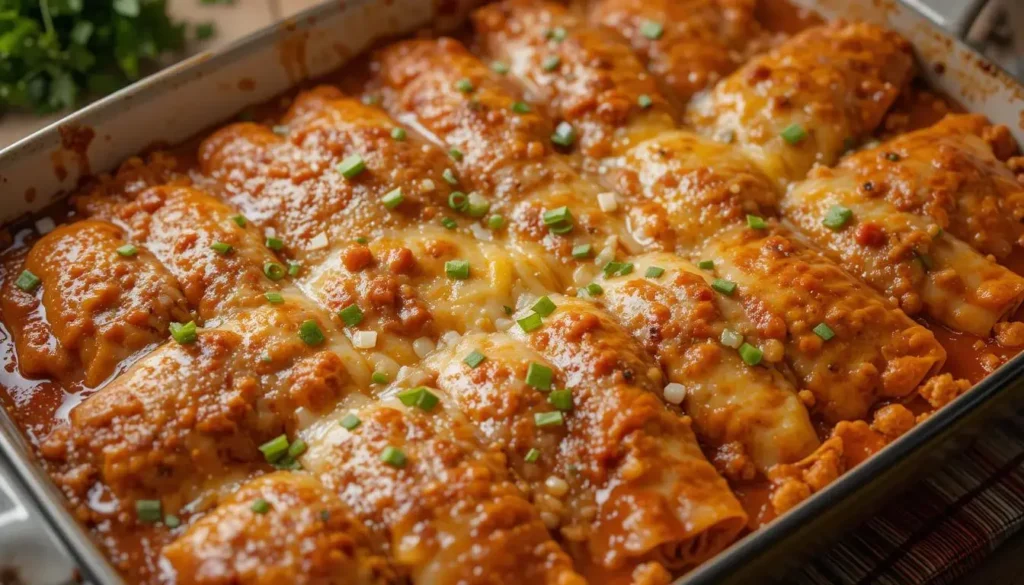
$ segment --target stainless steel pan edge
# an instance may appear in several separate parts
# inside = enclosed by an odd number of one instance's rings
[[[98,102],[0,151],[0,225],[41,209],[73,188],[82,170],[75,153],[62,147],[61,130],[89,127],[97,134],[87,152],[92,172],[105,171],[156,141],[178,142],[230,117],[244,106],[266,100],[302,80],[334,70],[378,38],[400,34],[430,23],[449,25],[459,21],[468,2],[457,3],[441,14],[432,0],[351,0],[310,9],[280,25],[259,31],[215,54],[197,56]],[[761,583],[781,576],[788,568],[854,524],[936,458],[958,445],[984,422],[1013,411],[1024,396],[1024,356],[1017,357],[984,380],[979,385],[890,446],[772,524],[749,535],[695,571],[678,580],[676,585],[707,585]],[[1024,143],[1024,90],[996,67],[938,29],[916,11],[893,0],[795,0],[831,18],[865,19],[885,23],[912,40],[931,83],[967,107],[1011,128],[1019,142]],[[31,501],[22,503],[36,507],[90,580],[96,583],[123,583],[64,505],[62,495],[35,462],[19,430],[4,410],[0,409],[0,454]],[[298,42],[305,48],[300,63],[288,61],[287,51]],[[61,179],[53,171],[54,160],[65,160],[70,174]],[[55,194],[51,197],[29,198],[29,192]]]

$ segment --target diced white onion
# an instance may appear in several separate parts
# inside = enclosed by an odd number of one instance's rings
[[[726,328],[722,332],[720,336],[720,340],[722,344],[733,349],[737,349],[743,344],[744,336],[730,329]]]
[[[678,405],[683,402],[686,394],[686,391],[684,386],[678,383],[673,382],[666,385],[663,391],[664,397],[667,402]]]
[[[317,250],[325,248],[328,246],[328,239],[325,233],[321,232],[321,233],[311,239],[307,247],[308,250]]]
[[[562,478],[557,476],[549,476],[545,481],[545,487],[550,494],[556,497],[561,497],[568,493],[570,485]]]
[[[352,341],[355,348],[362,349],[366,349],[375,348],[377,341],[377,332],[373,331],[357,331],[352,336]]]
[[[43,217],[35,221],[35,226],[40,235],[45,235],[54,230],[56,226],[52,218],[48,217]]]
[[[616,196],[614,192],[603,192],[598,195],[598,201],[600,209],[607,213],[615,212],[618,208]]]
[[[442,344],[446,346],[452,346],[459,342],[461,335],[456,331],[448,331],[442,335],[440,339]]]
[[[469,224],[469,229],[477,240],[489,242],[493,240],[493,233],[478,223]]]
[[[434,341],[427,337],[421,337],[413,341],[413,349],[417,356],[422,359],[432,352],[436,348]]]

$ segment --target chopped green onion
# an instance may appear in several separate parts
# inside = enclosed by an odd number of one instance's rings
[[[371,106],[375,105],[379,103],[380,99],[379,97],[371,94],[368,94],[361,97],[361,102],[365,105]],[[210,0],[203,0],[208,1]]]
[[[748,227],[755,229],[762,230],[767,228],[767,224],[763,218],[756,215],[748,214],[746,217]]]
[[[247,218],[243,215],[239,214],[237,215],[231,216],[231,220],[239,227],[245,227],[247,224]]]
[[[727,296],[731,296],[735,291],[737,287],[736,283],[725,279],[717,278],[710,284],[713,289]]]
[[[301,268],[301,263],[290,261],[289,260],[288,265],[287,274],[291,276],[297,276]]]
[[[389,382],[389,378],[387,374],[383,372],[379,371],[374,371],[371,376],[371,381],[376,384],[386,384]]]
[[[131,244],[126,244],[121,246],[116,249],[117,254],[123,257],[132,257],[136,255],[138,251],[137,247]]]
[[[456,229],[458,226],[457,222],[453,219],[447,216],[442,218],[441,225],[447,229],[452,230]]]
[[[280,136],[287,136],[289,132],[288,126],[284,125],[276,125],[272,127],[273,133]]]
[[[286,274],[286,269],[281,264],[274,262],[266,262],[263,267],[264,273],[271,281],[280,281]]]
[[[544,224],[550,226],[568,222],[572,222],[572,214],[566,205],[558,208],[543,212],[542,219]]]
[[[270,249],[276,251],[283,249],[285,243],[281,239],[276,237],[270,236],[265,239],[265,246]]]
[[[180,518],[175,515],[169,514],[164,517],[164,524],[169,528],[174,529],[180,526],[181,522]]]
[[[652,266],[647,268],[645,272],[645,278],[658,278],[662,276],[665,271],[662,267]]]
[[[425,387],[420,386],[402,391],[396,395],[402,403],[407,406],[415,406],[425,411],[429,411],[438,404],[439,400],[437,396],[431,392]]]
[[[507,74],[511,70],[508,64],[504,62],[495,60],[491,62],[490,67],[491,70],[498,74],[503,75]]]
[[[293,456],[287,455],[271,465],[280,470],[294,470],[301,469],[301,465]]]
[[[474,350],[464,358],[463,362],[471,368],[475,368],[482,363],[485,359],[485,355],[478,350]]]
[[[503,305],[503,309],[504,311],[507,315],[511,315],[514,313],[514,309],[512,307],[505,305]]]
[[[453,260],[445,262],[445,273],[450,279],[457,280],[465,280],[469,278],[470,274],[470,262],[463,260]]]
[[[556,390],[551,392],[548,397],[548,402],[554,406],[557,410],[564,411],[568,411],[572,410],[573,406],[572,394],[570,389],[564,389],[562,390]]]
[[[830,229],[837,231],[846,226],[853,216],[852,210],[846,207],[839,205],[834,205],[829,209],[821,223]]]
[[[521,319],[517,320],[517,322],[524,332],[528,333],[534,331],[542,326],[542,320],[541,316],[535,313],[532,313]]]
[[[637,100],[638,106],[642,109],[647,109],[651,107],[653,103],[652,99],[648,94],[644,94],[639,96]]]
[[[807,137],[807,133],[801,125],[794,123],[782,130],[780,134],[785,141],[791,145],[795,145],[801,142]]]
[[[741,357],[745,363],[751,366],[756,366],[762,361],[763,353],[760,349],[748,343],[743,343],[738,350]]]
[[[393,139],[397,141],[403,141],[407,138],[407,133],[405,129],[400,127],[393,127],[390,134]]]
[[[280,304],[284,302],[284,297],[278,292],[274,291],[270,291],[265,293],[265,297],[269,303],[274,304]]]
[[[466,207],[468,200],[466,194],[460,191],[454,191],[449,194],[448,203],[449,207],[457,211],[461,211]]]
[[[233,246],[223,242],[217,241],[210,245],[210,248],[216,252],[221,255],[225,255],[230,254],[233,250]]]
[[[901,158],[899,154],[894,152],[889,152],[885,153],[885,158],[890,161],[893,162],[897,162],[901,160]]]
[[[557,55],[550,55],[545,57],[541,64],[543,69],[548,72],[553,71],[560,65],[560,57]]]
[[[573,223],[569,222],[562,223],[556,224],[549,226],[549,230],[552,234],[559,235],[563,235],[568,233],[573,230]]]
[[[289,457],[295,458],[300,457],[307,450],[308,446],[305,441],[300,438],[290,444],[287,453]]]
[[[600,296],[604,292],[603,288],[597,283],[589,283],[585,288],[588,294],[593,297]]]
[[[705,270],[714,270],[714,261],[710,260],[703,260],[698,263],[698,268]]]
[[[360,237],[355,238],[355,241],[360,244],[364,245],[368,243],[368,239],[365,237],[360,236]]]
[[[744,337],[743,335],[731,329],[724,328],[720,336],[720,342],[726,346],[738,350],[743,343]]]
[[[442,174],[442,178],[450,185],[455,185],[458,183],[458,179],[454,173],[451,169],[445,169]]]
[[[530,106],[527,103],[520,101],[512,103],[511,110],[516,113],[523,114],[531,112]]]
[[[262,515],[267,513],[270,509],[270,504],[266,500],[261,498],[257,498],[252,504],[250,508],[252,512]]]
[[[550,40],[553,40],[557,42],[563,42],[567,36],[567,30],[563,27],[559,26],[551,29],[548,29],[545,33],[545,37]]]
[[[404,197],[401,187],[394,189],[383,196],[381,200],[385,207],[390,210],[394,209],[404,201]]]
[[[540,427],[561,426],[564,424],[564,418],[561,411],[552,411],[554,412],[535,413],[534,417],[536,426]]]
[[[381,452],[381,460],[387,464],[397,468],[403,468],[407,462],[407,457],[404,452],[397,448],[392,446],[388,446]]]
[[[538,461],[540,457],[540,451],[535,448],[531,448],[524,457],[524,461],[527,463],[534,463]]]
[[[339,422],[340,426],[346,429],[351,431],[360,426],[361,422],[358,416],[351,412],[348,412]]]
[[[467,198],[467,205],[464,212],[471,217],[478,218],[483,217],[490,210],[490,203],[485,197],[474,191],[469,194]]]
[[[455,84],[455,88],[460,92],[465,93],[469,93],[474,90],[474,86],[472,82],[467,78],[463,78],[458,80]]]
[[[530,308],[542,317],[547,317],[556,310],[556,306],[548,296],[543,296]]]
[[[488,227],[493,230],[498,230],[504,227],[506,222],[504,217],[499,214],[493,214],[488,220]]]
[[[288,454],[289,443],[286,435],[282,434],[259,446],[259,450],[263,453],[265,460],[269,463],[273,463],[278,461]]]
[[[629,262],[625,263],[624,262],[618,272],[621,275],[627,275],[633,272],[634,268],[634,264]]]
[[[352,304],[345,307],[338,312],[338,314],[347,327],[354,327],[361,323],[364,317],[364,314],[361,309],[357,304]]]
[[[624,264],[616,261],[610,261],[601,269],[607,278],[609,278],[616,274],[623,268]]]
[[[300,326],[298,336],[303,342],[310,346],[315,346],[325,342],[325,337],[317,322],[311,319],[303,322]]]
[[[574,143],[576,136],[575,130],[572,125],[564,121],[559,123],[551,137],[551,141],[557,145],[564,147],[569,147]]]
[[[525,380],[528,385],[542,391],[547,391],[551,389],[552,384],[553,372],[551,368],[532,361],[529,365]]]
[[[647,20],[641,25],[640,30],[641,34],[646,38],[650,40],[657,40],[661,38],[664,31],[664,27],[659,21]]]
[[[825,322],[821,322],[812,329],[813,332],[825,341],[828,341],[835,337],[835,333]]]
[[[462,151],[456,148],[452,148],[447,152],[451,158],[457,162],[461,162],[464,157]]]
[[[198,338],[197,327],[195,321],[190,321],[184,324],[176,322],[170,323],[169,330],[173,339],[180,344],[190,344],[195,342]]]
[[[336,167],[338,172],[341,173],[344,178],[351,179],[357,176],[365,170],[366,166],[362,157],[358,154],[353,154],[342,160]]]
[[[573,247],[572,250],[572,256],[576,259],[581,260],[589,258],[592,252],[592,244],[581,244]]]
[[[162,505],[160,500],[137,500],[135,503],[137,517],[141,521],[147,523],[152,523],[159,522],[162,517]]]

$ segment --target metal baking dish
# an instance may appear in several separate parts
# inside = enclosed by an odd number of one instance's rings
[[[381,38],[403,34],[427,25],[443,30],[465,17],[470,0],[350,0],[327,3],[252,35],[215,54],[202,54],[112,95],[1,151],[0,159],[0,225],[37,211],[72,191],[80,176],[107,170],[156,142],[177,143],[229,118],[246,106],[265,101],[307,78],[320,76],[338,67]],[[1024,400],[1024,358],[1021,354],[963,396],[815,496],[679,580],[678,585],[763,582],[782,575],[802,558],[851,526],[947,452],[963,445],[985,422],[1014,411]],[[829,18],[862,19],[884,23],[912,40],[929,81],[969,109],[1007,126],[1024,145],[1024,89],[996,67],[946,33],[910,5],[893,0],[795,0]],[[26,441],[7,413],[0,408],[0,470],[6,469],[23,514],[16,514],[24,529],[26,522],[46,523],[32,534],[52,533],[92,583],[123,583],[64,505],[62,496],[36,462]],[[8,535],[20,525],[13,521],[0,527]]]

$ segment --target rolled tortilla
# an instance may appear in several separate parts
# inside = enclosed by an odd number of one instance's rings
[[[69,384],[81,379],[87,387],[96,387],[106,380],[141,350],[163,342],[167,337],[170,323],[186,323],[192,319],[188,304],[176,280],[144,247],[124,248],[128,243],[123,232],[109,222],[84,220],[58,227],[35,243],[22,262],[15,266],[4,284],[3,313],[12,334],[21,372],[28,377],[49,376]],[[23,269],[39,279],[38,290],[23,290],[14,284]]]

